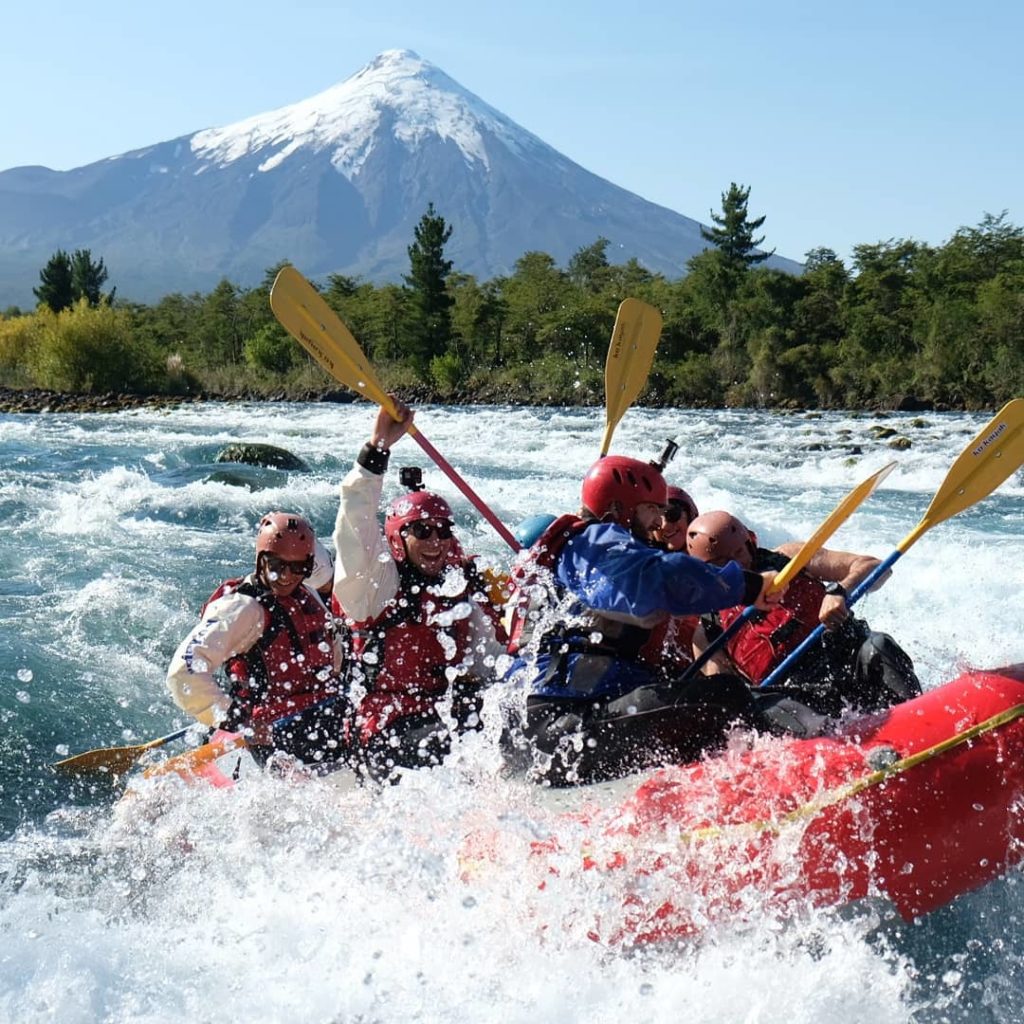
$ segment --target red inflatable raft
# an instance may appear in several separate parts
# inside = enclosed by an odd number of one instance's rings
[[[854,720],[833,737],[797,741],[766,741],[693,765],[657,771],[619,809],[566,818],[552,840],[533,844],[533,865],[540,868],[542,890],[558,890],[571,879],[592,891],[596,874],[606,876],[597,887],[606,895],[600,917],[586,931],[599,941],[646,941],[685,936],[716,922],[736,918],[766,907],[836,905],[873,895],[888,897],[905,918],[920,915],[988,882],[1024,857],[1024,672],[1017,666],[997,672],[972,672],[884,713]]]

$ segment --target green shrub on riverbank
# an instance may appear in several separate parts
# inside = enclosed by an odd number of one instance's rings
[[[168,390],[169,380],[164,358],[154,346],[134,335],[131,318],[127,311],[105,304],[93,307],[84,300],[58,313],[42,305],[35,313],[0,322],[0,368],[6,381],[71,393],[127,392],[148,394]]]
[[[600,404],[603,364],[617,305],[631,295],[661,309],[664,323],[658,354],[641,403],[686,406],[833,407],[853,408],[928,405],[967,408],[991,407],[1024,393],[1024,232],[1000,215],[959,231],[937,248],[905,239],[855,247],[850,266],[826,248],[809,252],[804,275],[795,276],[757,266],[729,265],[723,249],[709,249],[689,261],[686,276],[674,281],[647,271],[634,260],[610,265],[605,238],[578,251],[563,269],[545,252],[524,253],[509,276],[479,283],[471,274],[447,273],[446,345],[433,336],[428,352],[415,322],[424,316],[408,286],[378,285],[331,274],[322,285],[323,297],[351,328],[386,387],[418,400],[543,404]],[[150,389],[157,393],[301,398],[336,387],[276,323],[267,301],[277,265],[257,288],[241,289],[225,279],[208,294],[168,295],[154,305],[120,304],[0,318],[0,383],[91,390]]]

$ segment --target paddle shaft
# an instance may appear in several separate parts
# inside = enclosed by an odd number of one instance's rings
[[[870,496],[895,467],[894,461],[883,467],[860,483],[849,492],[774,578],[768,589],[768,593],[784,588],[792,578],[808,564],[834,532],[844,523],[860,504]],[[740,616],[715,638],[678,679],[677,683],[682,684],[694,678],[697,674],[719,650],[723,648],[756,613],[758,608],[752,605],[744,609]]]
[[[782,681],[808,650],[816,644],[825,632],[825,627],[820,624],[759,684],[759,687],[766,687]],[[847,597],[846,601],[848,608],[853,605],[881,579],[902,556],[905,550],[898,547],[860,582]]]
[[[338,315],[296,268],[288,266],[280,270],[270,292],[271,307],[281,324],[313,357],[323,369],[341,383],[385,409],[394,420],[399,421],[394,401],[385,391],[359,344]],[[468,484],[415,427],[411,426],[408,430],[426,453],[514,551],[519,552],[520,546],[511,533]]]
[[[718,651],[724,647],[754,615],[757,611],[756,607],[752,605],[746,607],[739,617],[717,636],[681,675],[678,680],[678,684],[686,683],[696,676]]]
[[[861,598],[924,533],[934,526],[958,514],[990,494],[1024,463],[1024,399],[1014,399],[1007,403],[965,448],[952,465],[922,518],[890,555],[857,586],[847,599],[848,607]],[[816,644],[825,631],[820,624],[760,685],[767,686],[781,681],[810,647]]]
[[[157,747],[184,737],[188,732],[194,728],[192,724],[170,734],[152,741],[143,746],[147,749],[154,749]]]
[[[195,772],[195,770],[233,750],[246,748],[251,744],[242,733],[229,733],[223,737],[213,740],[173,758],[146,771],[144,776],[151,777],[174,773],[187,775]],[[271,724],[272,729],[282,726],[313,710],[328,708],[342,698],[338,694],[318,701],[307,707],[274,720]]]
[[[510,547],[517,553],[521,550],[521,546],[514,536],[492,511],[418,429],[411,425],[408,432],[422,449],[448,477]],[[386,410],[391,414],[391,409]]]

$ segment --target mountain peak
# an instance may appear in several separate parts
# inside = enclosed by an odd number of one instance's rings
[[[390,49],[381,52],[359,71],[349,78],[356,78],[364,74],[380,70],[401,70],[407,67],[418,70],[422,67],[434,68],[434,66],[421,58],[419,54],[409,49]]]
[[[489,164],[485,135],[497,136],[512,151],[544,144],[414,52],[403,48],[384,51],[348,79],[306,100],[220,128],[204,130],[191,137],[191,148],[196,157],[220,168],[257,152],[262,158],[257,170],[271,171],[300,149],[331,150],[332,165],[352,181],[377,142],[377,133],[383,126],[409,150],[414,150],[430,134],[455,143],[468,163]]]
[[[678,276],[689,258],[706,248],[698,222],[647,202],[586,171],[450,78],[445,72],[409,49],[385,50],[351,76],[312,97],[236,123],[162,141],[64,173],[23,167],[0,172],[0,303],[29,303],[39,269],[56,249],[86,248],[103,255],[122,296],[149,301],[164,294],[209,289],[225,276],[245,288],[261,279],[268,267],[287,257],[311,276],[339,273],[379,282],[399,280],[408,269],[408,244],[425,208],[432,201],[454,231],[448,253],[460,271],[485,279],[510,273],[525,251],[547,252],[559,265],[600,236],[609,240],[608,258],[617,263],[634,257],[652,271]],[[768,265],[799,270],[777,256]]]

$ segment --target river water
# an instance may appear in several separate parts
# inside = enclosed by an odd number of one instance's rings
[[[0,1021],[530,1021],[945,1021],[1016,1021],[1024,1017],[1024,895],[1019,871],[916,923],[904,924],[879,900],[837,910],[770,912],[758,908],[671,949],[610,949],[587,938],[593,919],[625,896],[579,871],[546,896],[525,852],[561,811],[550,795],[501,777],[493,740],[494,706],[487,709],[488,732],[464,740],[449,764],[381,792],[258,776],[227,792],[150,782],[122,800],[123,784],[56,776],[49,763],[80,750],[145,741],[185,724],[164,690],[167,659],[216,584],[250,566],[254,525],[264,511],[285,506],[306,512],[323,537],[331,534],[338,484],[368,434],[374,413],[366,405],[210,404],[164,411],[0,416],[0,981]],[[884,556],[915,526],[955,457],[989,417],[964,414],[885,417],[633,409],[617,429],[612,451],[651,458],[674,436],[681,449],[666,475],[689,490],[702,509],[730,508],[756,530],[764,547],[808,536],[853,485],[894,458],[898,469],[839,532],[831,546]],[[874,626],[892,632],[913,656],[925,687],[938,685],[968,666],[989,667],[1024,660],[1019,601],[1024,581],[1024,478],[1019,472],[992,497],[928,532],[897,566],[892,580],[859,607]],[[422,408],[417,423],[505,522],[576,508],[579,480],[601,447],[601,409]],[[395,451],[391,466],[421,465],[429,485],[452,499],[465,549],[498,566],[507,559],[503,544],[408,438]],[[289,448],[311,466],[304,474],[214,464],[216,451],[235,440],[268,442]],[[483,828],[507,854],[474,882],[459,877],[466,836]],[[870,433],[876,424],[893,427],[913,445],[898,453]],[[613,787],[587,796],[598,802],[616,799]],[[386,497],[397,492],[397,472],[390,473]]]

